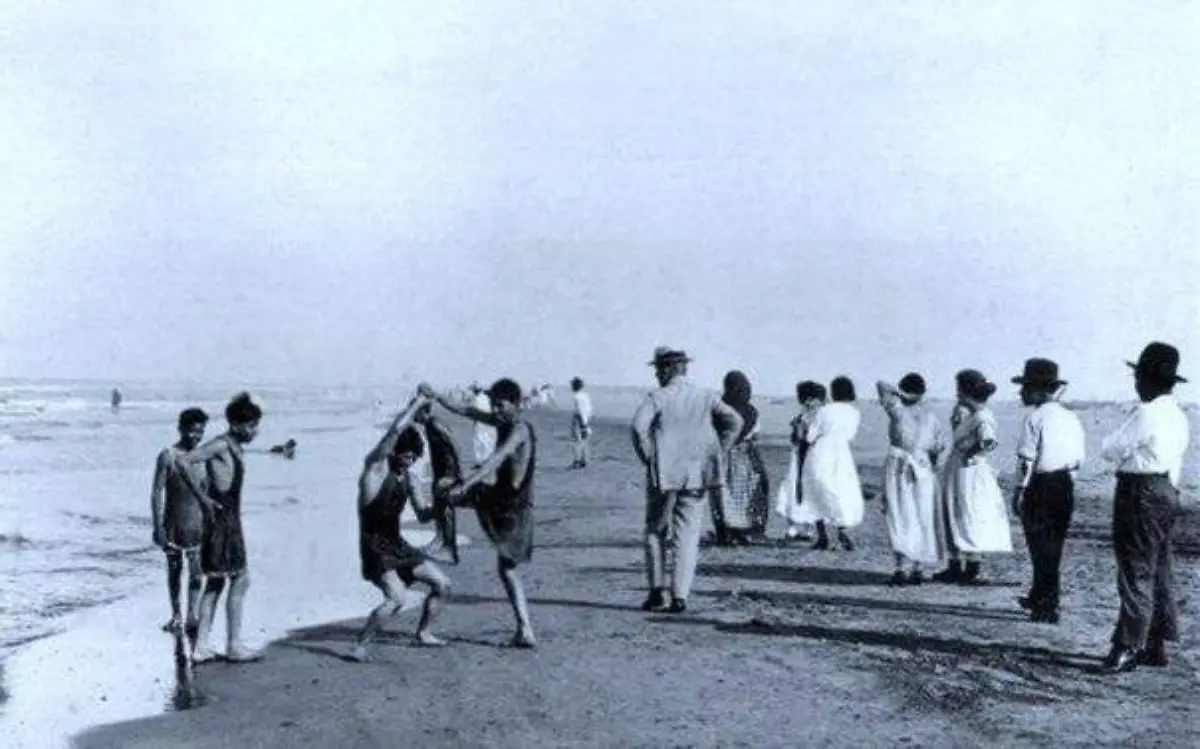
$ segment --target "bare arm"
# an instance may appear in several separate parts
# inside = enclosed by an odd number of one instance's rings
[[[418,411],[429,402],[423,397],[418,396],[402,411],[397,415],[374,448],[369,452],[364,460],[364,465],[370,467],[382,463],[391,451],[399,435],[412,424]]]
[[[732,448],[744,425],[744,419],[731,407],[719,398],[714,398],[712,410],[714,420],[724,426],[719,431],[722,449],[727,451]]]
[[[154,528],[156,532],[161,528],[163,517],[163,505],[165,497],[165,485],[167,473],[170,469],[171,460],[168,450],[163,450],[158,456],[152,483],[151,500],[151,509]]]
[[[220,435],[186,453],[175,455],[175,462],[183,464],[192,464],[205,462],[229,449],[227,435]]]
[[[489,458],[472,474],[465,478],[458,488],[462,493],[481,483],[483,479],[495,473],[502,463],[513,455],[528,442],[528,426],[522,423],[516,428],[512,432]]]
[[[481,410],[470,404],[462,405],[455,403],[448,398],[436,393],[433,398],[445,410],[458,416],[495,427],[501,425],[500,419],[489,411]]]

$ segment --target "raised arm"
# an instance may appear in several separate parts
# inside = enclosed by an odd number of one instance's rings
[[[393,448],[396,440],[400,434],[414,422],[417,413],[428,404],[428,400],[421,395],[412,400],[408,406],[395,417],[385,433],[364,459],[364,467],[368,468],[382,464]]]
[[[225,435],[218,435],[207,442],[184,454],[175,454],[175,462],[182,464],[193,464],[206,462],[230,449],[229,441]]]
[[[488,477],[494,475],[504,461],[512,456],[522,447],[527,444],[529,437],[527,424],[520,423],[477,470],[465,478],[457,488],[457,492],[461,494],[465,493]]]
[[[419,392],[425,397],[436,403],[447,411],[458,416],[495,427],[501,425],[501,420],[493,413],[476,408],[469,404],[460,404],[435,391],[426,383],[422,383],[419,387]]]
[[[722,425],[718,432],[721,442],[722,449],[727,451],[732,448],[744,425],[744,420],[739,413],[719,398],[714,398],[712,408],[713,421]]]

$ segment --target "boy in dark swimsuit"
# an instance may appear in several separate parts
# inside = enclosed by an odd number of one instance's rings
[[[171,633],[183,626],[180,609],[181,581],[185,557],[187,562],[188,582],[187,629],[189,637],[194,637],[203,578],[200,570],[199,553],[204,525],[204,507],[176,472],[175,456],[188,454],[202,442],[208,419],[204,411],[198,408],[189,408],[180,413],[178,423],[179,440],[173,445],[162,450],[158,455],[152,488],[151,503],[154,544],[164,551],[167,562],[168,587],[172,617],[161,629]],[[192,481],[202,488],[206,487],[207,479],[202,470],[193,465],[188,467]]]
[[[400,517],[409,501],[421,523],[433,518],[434,511],[423,505],[408,470],[424,451],[424,442],[420,434],[412,425],[420,412],[429,405],[425,398],[418,398],[397,416],[381,440],[367,456],[359,479],[358,508],[360,527],[360,552],[363,578],[377,586],[384,594],[384,601],[372,611],[350,655],[351,659],[363,662],[367,660],[367,648],[386,620],[404,611],[409,598],[408,588],[416,582],[425,583],[430,589],[415,636],[418,645],[439,646],[446,644],[430,632],[429,628],[450,588],[449,578],[416,547],[401,536]]]
[[[500,379],[487,390],[494,409],[490,413],[459,405],[435,393],[430,385],[422,383],[418,391],[434,400],[449,411],[497,428],[498,448],[473,474],[446,491],[446,499],[454,505],[474,505],[481,527],[498,552],[498,571],[516,620],[517,631],[510,643],[515,647],[533,649],[536,645],[523,586],[517,570],[519,565],[531,561],[533,546],[534,477],[536,465],[536,437],[531,425],[519,418],[522,393],[518,384],[509,379]]]
[[[262,412],[247,393],[240,393],[233,398],[224,410],[229,427],[226,432],[186,455],[175,458],[180,465],[204,464],[208,479],[207,492],[189,480],[189,485],[198,496],[207,498],[211,512],[206,520],[200,555],[201,568],[207,579],[201,605],[193,658],[197,664],[216,658],[207,643],[219,601],[228,580],[230,584],[226,602],[227,618],[227,661],[238,663],[258,660],[262,654],[249,649],[241,639],[244,600],[250,584],[241,516],[241,493],[244,481],[244,447],[256,438]]]

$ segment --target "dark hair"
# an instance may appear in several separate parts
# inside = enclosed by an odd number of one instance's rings
[[[852,402],[856,400],[856,392],[852,381],[847,377],[843,376],[839,376],[832,381],[830,385],[830,393],[833,402]]]
[[[906,394],[918,398],[924,396],[927,391],[927,385],[925,380],[919,373],[908,373],[898,382],[899,388],[904,396]]]
[[[972,399],[985,403],[996,391],[996,385],[990,382],[980,371],[972,369],[960,370],[956,375],[956,384],[959,390]]]
[[[424,452],[424,441],[419,431],[412,427],[408,427],[398,435],[391,452],[393,458],[405,453],[410,453],[420,457]]]
[[[178,428],[181,430],[187,429],[194,425],[203,425],[207,424],[209,417],[202,409],[193,407],[181,411],[178,418]]]
[[[827,395],[825,386],[814,381],[806,380],[797,384],[796,391],[797,401],[804,401],[814,399],[824,401]]]
[[[576,377],[571,380],[570,385],[573,391],[581,391],[584,387],[584,382],[580,377]]]
[[[518,383],[511,379],[507,378],[502,378],[491,385],[487,392],[493,402],[501,401],[505,401],[515,405],[520,405],[522,398],[522,391]]]
[[[259,421],[262,417],[263,413],[260,407],[252,401],[249,393],[243,391],[232,398],[225,409],[226,420],[231,424],[244,424]]]

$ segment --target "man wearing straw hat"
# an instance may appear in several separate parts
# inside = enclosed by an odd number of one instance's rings
[[[1023,374],[1011,380],[1019,386],[1022,403],[1030,409],[1022,420],[1017,447],[1020,482],[1014,498],[1014,512],[1020,517],[1033,569],[1032,582],[1028,595],[1018,600],[1022,607],[1030,610],[1031,621],[1054,624],[1059,621],[1060,569],[1068,528],[1073,514],[1075,476],[1085,456],[1085,433],[1078,417],[1057,402],[1067,382],[1059,378],[1059,364],[1046,358],[1032,358],[1026,361]]]
[[[1167,343],[1153,342],[1146,346],[1137,363],[1128,363],[1134,372],[1135,388],[1141,402],[1118,429],[1103,441],[1102,456],[1116,465],[1117,477],[1113,509],[1113,542],[1117,565],[1117,582],[1121,605],[1112,640],[1112,648],[1104,664],[1109,673],[1129,671],[1140,665],[1159,667],[1167,665],[1165,642],[1177,640],[1177,612],[1172,579],[1172,531],[1179,508],[1179,486],[1183,458],[1189,443],[1189,420],[1172,395],[1176,384],[1187,381],[1177,374],[1180,357],[1177,349]]]
[[[702,509],[709,491],[719,487],[723,480],[722,455],[729,450],[743,425],[743,419],[715,393],[701,390],[687,379],[687,365],[691,360],[684,351],[658,347],[651,363],[660,387],[650,393],[635,412],[632,423],[634,449],[647,471],[647,500],[645,541],[649,594],[642,607],[646,611],[684,612],[695,572],[702,524]],[[675,548],[675,560],[668,602],[665,581],[666,546],[673,541]],[[720,423],[720,433],[713,427]]]

